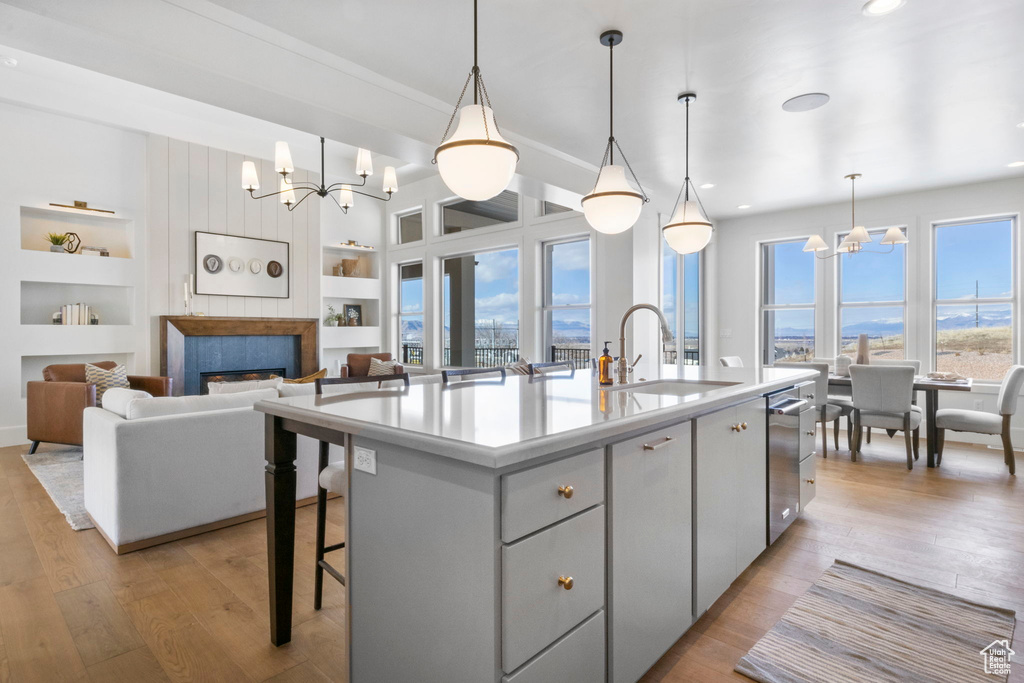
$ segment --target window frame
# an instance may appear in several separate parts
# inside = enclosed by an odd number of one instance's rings
[[[931,245],[930,264],[931,278],[930,339],[932,368],[938,368],[938,349],[937,310],[939,306],[968,306],[972,304],[980,306],[992,304],[1009,304],[1011,312],[1011,365],[1020,363],[1019,337],[1018,289],[1019,285],[1018,264],[1019,214],[995,214],[991,215],[934,221],[931,222]],[[1006,298],[938,299],[939,272],[938,267],[938,232],[939,228],[997,222],[1010,221],[1011,239],[1010,259],[1011,271],[1011,295]],[[1002,379],[975,379],[975,384],[1000,384]]]
[[[842,283],[843,279],[842,258],[854,258],[858,255],[835,252],[837,261],[835,269],[835,357],[842,355],[843,340],[842,331],[844,309],[863,308],[901,308],[903,319],[903,359],[906,359],[911,345],[912,332],[909,318],[910,255],[907,242],[903,246],[903,284],[902,300],[858,302],[843,303]],[[906,235],[909,229],[907,225],[897,224],[897,225],[867,228],[868,235],[883,234],[892,227],[899,227]],[[836,248],[851,231],[847,230],[835,234],[835,246]],[[865,251],[861,253],[869,257],[872,252]]]
[[[397,327],[395,357],[405,365],[404,357],[401,352],[403,347],[402,330],[403,319],[407,317],[420,317],[423,326],[422,330],[423,334],[422,343],[421,364],[410,364],[422,368],[427,366],[426,362],[428,350],[428,336],[426,326],[426,313],[427,285],[425,264],[423,259],[416,259],[395,264],[396,292],[397,301],[396,316]],[[402,268],[419,264],[421,271],[421,279],[423,290],[420,309],[414,312],[404,312],[402,297]]]
[[[411,208],[400,212],[393,213],[393,223],[392,244],[397,247],[405,247],[424,244],[425,240],[425,235],[427,227],[425,222],[426,214],[423,206]],[[416,214],[420,214],[421,220],[421,234],[419,239],[406,242],[401,242],[401,223],[402,219]]]
[[[435,228],[433,238],[439,242],[504,231],[511,229],[524,227],[525,197],[520,190],[510,185],[505,191],[514,192],[517,196],[517,217],[515,221],[498,223],[454,232],[445,232],[445,209],[453,205],[472,200],[467,200],[455,195],[434,202]]]
[[[819,354],[818,327],[818,309],[819,289],[818,285],[820,261],[813,252],[809,252],[813,260],[812,285],[813,301],[792,304],[765,304],[767,291],[766,284],[767,277],[765,252],[766,248],[786,244],[798,244],[805,243],[809,236],[796,237],[762,241],[758,243],[759,288],[758,305],[758,317],[760,349],[760,356],[762,367],[773,367],[775,362],[774,356],[769,360],[768,347],[767,343],[769,331],[775,327],[767,325],[766,314],[775,311],[803,311],[810,310],[812,314],[812,333],[815,355]],[[774,272],[773,274],[773,290],[774,288]]]
[[[676,345],[676,363],[670,363],[665,360],[664,342],[660,342],[662,363],[666,365],[699,365],[705,350],[704,320],[705,312],[705,250],[697,251],[698,265],[697,359],[695,363],[686,363],[685,334],[687,318],[686,313],[686,257],[693,254],[680,254],[672,249],[665,240],[663,235],[659,233],[659,280],[658,284],[659,306],[664,312],[665,284],[665,256],[670,256],[674,259],[676,268],[675,307],[675,329],[672,330]]]
[[[545,360],[553,344],[552,313],[558,311],[587,310],[590,327],[590,352],[594,347],[594,311],[593,307],[594,295],[594,242],[589,234],[565,236],[554,239],[540,241],[542,270],[541,287],[540,324],[542,350]],[[553,304],[552,249],[556,246],[584,241],[588,243],[588,304]]]

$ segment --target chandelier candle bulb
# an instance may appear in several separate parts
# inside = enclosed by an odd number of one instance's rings
[[[280,200],[282,204],[289,205],[295,203],[296,196],[291,184],[287,179],[282,177],[280,184]]]
[[[251,192],[259,189],[260,185],[258,175],[254,161],[244,161],[242,167],[242,181],[243,189]]]
[[[354,204],[354,197],[352,189],[350,185],[342,185],[339,195],[339,202],[344,210],[350,209]]]
[[[383,192],[384,192],[390,195],[398,191],[398,185],[395,167],[387,166],[384,171],[383,178]]]
[[[373,175],[373,169],[371,153],[368,150],[360,148],[357,153],[356,166],[356,174],[364,178]]]
[[[284,141],[277,141],[275,144],[275,171],[282,174],[289,174],[294,172],[294,168],[290,151],[288,144]]]

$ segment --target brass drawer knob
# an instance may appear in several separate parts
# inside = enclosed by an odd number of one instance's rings
[[[748,428],[748,426],[746,422],[745,422],[741,424],[742,431],[743,430],[747,430]]]
[[[805,432],[807,436],[815,436],[816,432],[814,430],[810,430]]]
[[[815,479],[813,478],[809,478],[811,479],[805,479],[806,483],[813,485],[815,483]]]
[[[558,585],[562,587],[567,591],[572,589],[574,585],[574,581],[573,577],[560,576],[558,579]]]
[[[574,494],[574,490],[573,486],[569,485],[564,485],[558,487],[558,494],[562,496],[566,499],[571,499]]]
[[[730,427],[731,430],[735,432],[740,432],[741,428],[739,424],[735,424]]]

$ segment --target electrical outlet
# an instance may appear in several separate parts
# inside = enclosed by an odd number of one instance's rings
[[[973,402],[973,409],[977,411],[983,411],[984,407],[983,400],[981,399],[975,399]]]
[[[354,447],[354,469],[365,472],[372,475],[376,475],[376,451],[360,447]]]

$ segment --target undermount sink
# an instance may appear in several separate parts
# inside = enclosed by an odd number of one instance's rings
[[[633,393],[660,395],[683,396],[705,393],[741,384],[740,382],[720,382],[677,379],[664,379],[617,386],[610,390],[615,391],[629,391]]]

